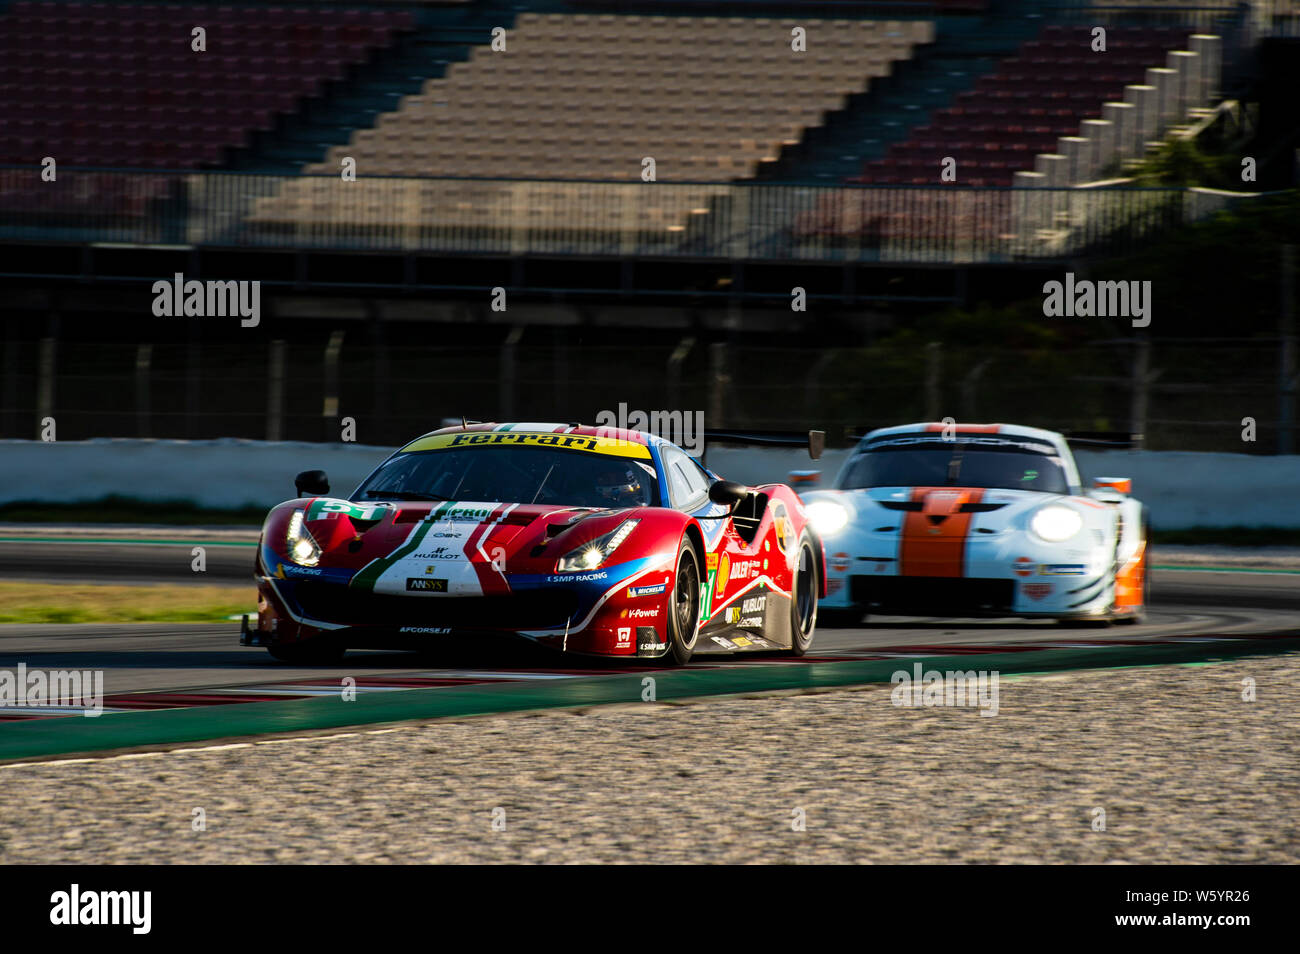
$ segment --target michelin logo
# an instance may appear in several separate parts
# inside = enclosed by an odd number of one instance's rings
[[[659,584],[629,587],[627,593],[629,597],[639,597],[663,594],[666,590],[666,583]]]

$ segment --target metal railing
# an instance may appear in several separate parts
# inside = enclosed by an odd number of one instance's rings
[[[969,188],[962,186],[876,186],[428,178],[288,176],[214,172],[196,173],[59,169],[56,181],[45,182],[38,167],[0,167],[0,240],[15,241],[405,252],[716,258],[738,260],[964,263],[1061,260],[1086,254],[1122,254],[1138,242],[1194,221],[1247,196],[1218,193],[1211,203],[1201,190],[1114,188],[1074,189]]]

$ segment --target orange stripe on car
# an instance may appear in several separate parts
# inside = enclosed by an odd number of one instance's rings
[[[906,576],[939,577],[963,577],[965,548],[973,513],[960,511],[963,505],[981,501],[984,490],[977,488],[913,488],[911,501],[923,503],[921,509],[907,512],[903,522],[900,552],[900,574]]]
[[[1117,571],[1115,581],[1115,608],[1140,608],[1143,602],[1145,569],[1144,559],[1147,543],[1144,539],[1132,558]]]

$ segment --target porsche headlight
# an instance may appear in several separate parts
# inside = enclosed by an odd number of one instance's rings
[[[808,518],[818,535],[824,537],[833,535],[845,527],[849,519],[849,513],[847,508],[841,504],[832,501],[820,500],[808,504],[806,509]]]
[[[321,549],[305,526],[305,516],[303,510],[296,510],[291,517],[286,534],[286,545],[289,556],[297,564],[310,567],[318,564],[321,556]]]
[[[1058,505],[1049,505],[1037,511],[1030,522],[1030,527],[1035,535],[1047,542],[1062,542],[1076,535],[1082,527],[1082,517],[1075,509]]]
[[[595,569],[606,561],[639,523],[639,519],[627,519],[612,531],[584,544],[560,558],[556,568],[556,572],[575,572]]]

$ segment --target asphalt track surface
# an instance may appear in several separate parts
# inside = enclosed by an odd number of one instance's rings
[[[274,662],[264,650],[237,646],[237,623],[218,624],[0,624],[0,669],[11,669],[24,662],[29,668],[105,670],[106,689],[114,693],[244,686],[341,674],[387,676],[438,671],[522,670],[544,679],[547,671],[628,672],[627,662],[565,658],[510,639],[431,643],[427,653],[352,651],[336,666],[296,667]],[[811,656],[825,661],[896,648],[936,648],[1078,640],[1099,641],[1224,634],[1300,634],[1300,573],[1157,569],[1153,573],[1153,601],[1144,625],[1072,628],[1051,621],[926,619],[877,616],[854,628],[819,628]],[[0,532],[0,581],[247,584],[252,607],[251,546],[206,545],[206,573],[191,570],[193,540],[179,539],[171,545],[24,541],[8,542]],[[700,666],[744,658],[711,655],[698,658]]]

